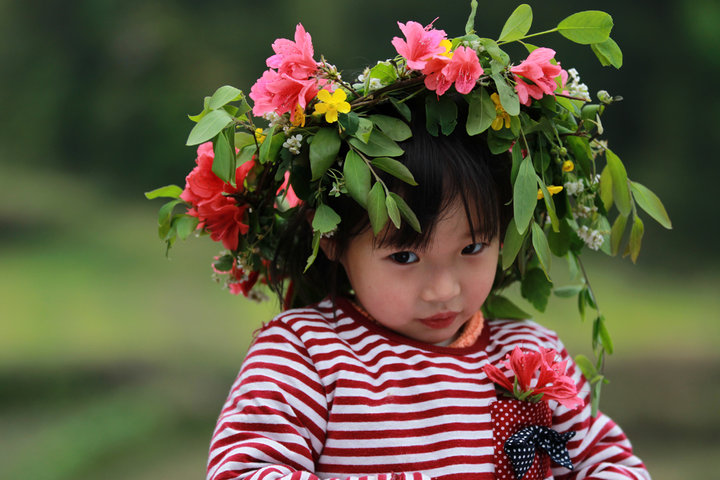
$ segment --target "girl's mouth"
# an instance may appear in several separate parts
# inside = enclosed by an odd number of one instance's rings
[[[430,328],[435,329],[443,329],[448,327],[453,324],[458,314],[457,312],[444,312],[432,316],[419,319],[421,323]]]

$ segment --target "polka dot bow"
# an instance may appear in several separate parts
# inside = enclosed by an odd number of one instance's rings
[[[505,444],[504,449],[513,467],[517,478],[521,480],[534,461],[537,446],[543,449],[555,463],[572,470],[573,466],[565,444],[574,436],[576,432],[568,432],[561,434],[545,426],[528,426],[509,437]]]

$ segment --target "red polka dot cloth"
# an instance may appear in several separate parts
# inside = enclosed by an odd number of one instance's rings
[[[550,476],[550,454],[554,461],[568,468],[572,467],[565,444],[575,433],[560,434],[550,429],[552,417],[551,411],[545,402],[533,403],[512,399],[502,398],[493,403],[491,409],[494,437],[494,453],[495,473],[497,480],[541,480]]]

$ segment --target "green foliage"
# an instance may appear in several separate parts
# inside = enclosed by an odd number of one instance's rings
[[[336,129],[332,128],[321,128],[314,137],[310,145],[309,156],[312,175],[311,180],[315,181],[319,179],[335,161],[340,149],[341,141]]]
[[[469,104],[468,115],[466,126],[467,134],[473,136],[479,134],[487,130],[491,125],[496,116],[495,106],[491,99],[487,89],[481,87],[476,91],[472,92],[466,98]]]
[[[367,206],[367,198],[370,190],[371,174],[370,169],[364,160],[355,151],[351,150],[347,153],[343,167],[345,184],[349,194],[361,205],[366,208]]]
[[[538,268],[532,268],[527,271],[522,280],[521,285],[521,295],[533,305],[539,312],[544,312],[547,306],[549,298],[552,292],[552,284],[543,270]]]
[[[623,55],[621,50],[617,43],[612,38],[608,38],[604,41],[599,43],[595,43],[590,46],[603,66],[607,66],[611,65],[618,69],[621,68],[623,61]]]
[[[518,233],[523,234],[526,230],[532,217],[537,201],[536,189],[537,185],[536,176],[531,157],[528,155],[522,162],[519,168],[517,177],[514,183],[513,198],[513,202],[515,225]]]
[[[584,11],[569,16],[560,22],[557,27],[558,32],[570,40],[582,44],[595,44],[603,42],[608,38],[613,26],[613,21],[611,16],[604,12],[600,11]]]
[[[498,40],[502,42],[510,42],[524,38],[530,29],[533,17],[530,5],[526,4],[520,4],[513,12],[504,25]]]
[[[398,161],[388,157],[378,157],[371,160],[372,165],[411,185],[416,186],[417,183],[409,169],[403,164]]]
[[[368,196],[368,212],[373,232],[377,235],[384,227],[388,219],[388,215],[385,198],[385,193],[382,184],[375,182],[371,189]]]

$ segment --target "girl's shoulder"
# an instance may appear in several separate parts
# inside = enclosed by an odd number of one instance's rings
[[[516,346],[536,350],[540,348],[549,348],[561,352],[564,348],[561,341],[555,332],[531,320],[491,319],[486,322],[489,329],[489,335],[488,352],[510,350]]]

